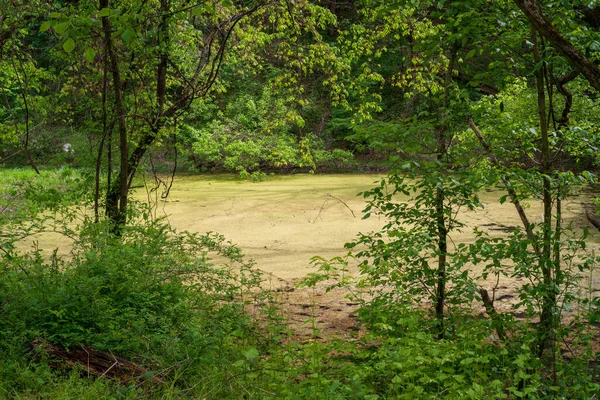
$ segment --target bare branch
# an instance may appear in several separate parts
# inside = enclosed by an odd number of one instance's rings
[[[540,254],[540,249],[534,234],[533,231],[533,227],[528,218],[523,207],[520,202],[517,194],[507,176],[503,175],[501,179],[507,191],[512,203],[515,207],[524,227],[528,237],[537,254]],[[480,143],[484,149],[488,157],[494,166],[499,166],[500,162],[494,153],[492,152],[491,148],[474,122],[472,116],[469,115],[467,122],[477,137]]]

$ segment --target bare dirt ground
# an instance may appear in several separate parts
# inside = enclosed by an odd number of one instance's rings
[[[234,177],[212,176],[186,176],[177,178],[168,200],[159,206],[159,214],[164,213],[175,228],[199,232],[214,231],[222,234],[240,247],[267,275],[266,286],[276,291],[284,312],[289,318],[291,328],[301,337],[312,335],[314,327],[318,329],[321,337],[333,334],[346,335],[357,329],[354,314],[357,304],[345,298],[346,292],[339,289],[326,293],[326,284],[320,284],[315,288],[298,288],[294,287],[309,273],[316,271],[309,259],[317,255],[327,259],[346,254],[344,244],[354,239],[358,232],[368,232],[380,229],[385,221],[376,216],[363,220],[364,199],[355,194],[372,187],[380,177],[375,175],[295,175],[272,177],[265,181],[256,183],[238,180]],[[472,227],[478,227],[495,235],[503,235],[503,228],[520,225],[519,217],[511,204],[499,205],[498,198],[504,193],[497,191],[481,193],[481,198],[486,207],[475,212],[461,212],[460,218],[467,226],[462,233],[455,233],[452,238],[455,244],[473,241]],[[517,290],[525,283],[522,278],[501,278],[498,283],[494,280],[479,282],[481,286],[490,290],[497,285],[495,306],[500,311],[511,311],[517,300]],[[583,202],[589,200],[584,195],[574,197],[563,205],[565,225],[572,222],[577,229],[590,226],[583,213]],[[532,221],[539,221],[542,211],[540,202],[531,202],[527,211]],[[600,233],[593,231],[588,240],[590,247],[600,247]],[[590,283],[596,295],[600,294],[600,269]],[[351,266],[351,271],[356,272],[356,266]]]

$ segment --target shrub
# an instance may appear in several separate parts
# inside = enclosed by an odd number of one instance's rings
[[[106,234],[101,224],[84,226],[69,259],[61,259],[54,253],[48,260],[39,249],[25,254],[4,253],[0,279],[0,337],[12,339],[0,344],[0,359],[6,360],[1,369],[0,389],[8,393],[43,390],[35,383],[41,380],[48,382],[60,376],[49,371],[44,363],[32,362],[28,350],[33,339],[40,339],[68,348],[83,345],[134,360],[176,385],[185,385],[190,376],[209,371],[220,377],[241,357],[239,349],[258,343],[260,336],[254,332],[254,325],[243,309],[250,297],[259,295],[260,274],[244,261],[239,250],[215,234],[178,233],[161,222],[144,222],[127,227],[119,239]],[[36,378],[28,383],[19,377],[26,372]],[[223,265],[215,265],[210,259],[211,255],[223,260]],[[189,372],[183,379],[182,370]]]

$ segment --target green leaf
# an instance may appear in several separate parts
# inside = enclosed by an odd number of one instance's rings
[[[67,22],[61,22],[63,23],[56,24],[54,27],[55,32],[60,34],[64,33],[68,29],[69,23]]]
[[[233,6],[233,4],[231,0],[222,0],[221,2],[221,6],[225,8],[228,8]]]
[[[132,39],[134,37],[135,33],[132,29],[128,28],[126,28],[122,34],[121,37],[126,43],[129,43]]]
[[[235,362],[232,365],[235,367],[239,368],[244,366],[245,364],[246,366],[246,361],[244,360],[239,360]]]
[[[243,351],[243,355],[249,360],[254,360],[258,359],[259,355],[259,353],[257,349],[253,347],[245,351]]]
[[[108,8],[103,8],[98,14],[99,17],[106,17],[110,16],[111,12],[112,11]]]
[[[211,3],[206,3],[193,8],[192,13],[195,16],[202,14],[213,14],[215,11],[214,5]]]
[[[61,14],[57,12],[51,12],[49,15],[49,17],[54,19],[58,19],[62,17],[62,14]]]
[[[44,32],[49,31],[47,30],[55,24],[55,22],[53,21],[45,21],[40,27],[40,32]]]
[[[192,15],[196,16],[201,14],[204,11],[205,7],[206,6],[202,5],[200,6],[194,7],[192,10]]]
[[[74,50],[75,46],[75,42],[72,38],[68,38],[63,44],[62,46],[65,52],[70,53]]]
[[[584,171],[580,174],[590,183],[594,183],[596,180],[596,178],[594,174],[588,171]]]
[[[93,62],[97,53],[96,51],[90,48],[89,48],[85,51],[84,55],[87,61],[91,63]]]

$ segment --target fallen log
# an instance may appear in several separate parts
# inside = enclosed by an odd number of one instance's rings
[[[31,344],[32,348],[39,350],[51,356],[52,360],[48,364],[53,368],[58,368],[71,369],[78,367],[90,374],[99,377],[115,378],[120,380],[122,384],[128,384],[134,381],[143,381],[152,380],[158,383],[163,383],[164,381],[146,369],[132,362],[109,353],[98,351],[90,347],[84,346],[78,348],[68,349],[36,338]]]
[[[598,217],[592,210],[591,212],[591,207],[586,207],[586,211],[585,214],[587,219],[593,226],[599,230],[600,230],[600,217]]]

